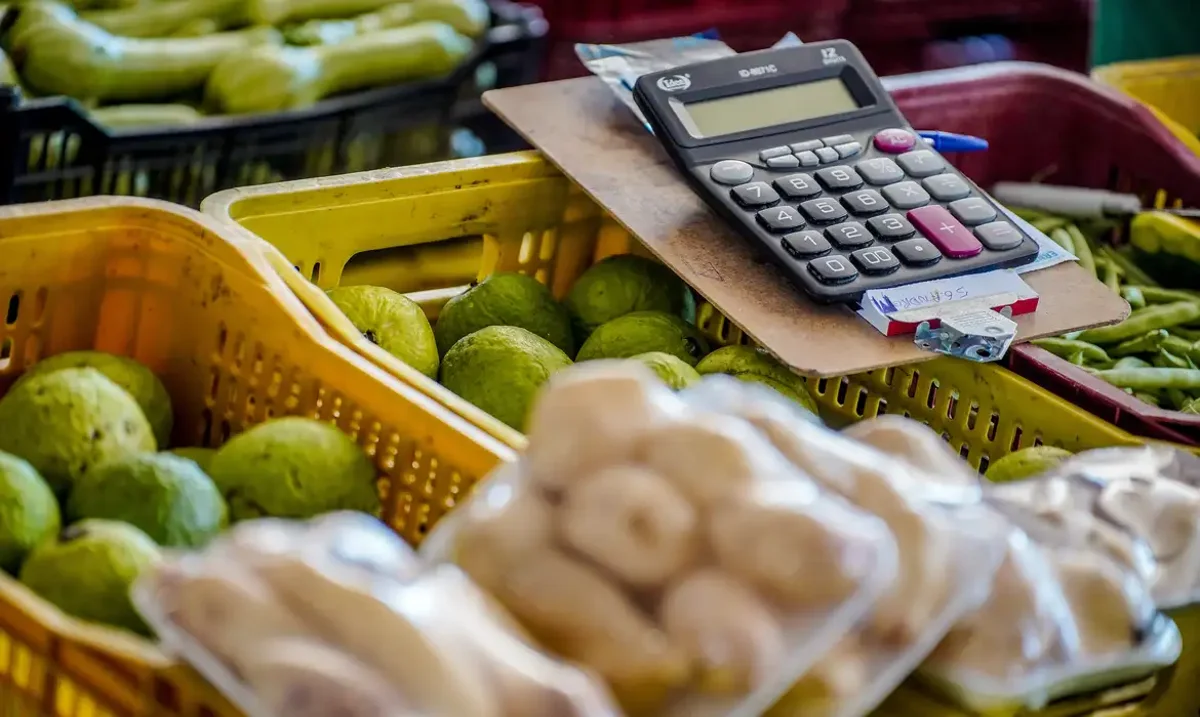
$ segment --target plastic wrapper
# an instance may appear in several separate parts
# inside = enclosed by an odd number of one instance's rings
[[[382,524],[359,514],[336,514],[307,523],[266,520],[240,524],[201,553],[175,555],[135,585],[134,600],[167,649],[190,662],[250,717],[619,717],[619,712],[602,685],[579,670],[539,652],[507,613],[453,565],[422,568],[409,548]]]
[[[1023,707],[1038,710],[1057,698],[1094,691],[1144,677],[1177,660],[1182,642],[1176,625],[1157,611],[1143,575],[1077,524],[1063,525],[1017,503],[998,500],[990,502],[1013,526],[1006,557],[987,603],[974,614],[961,621],[922,668],[922,674],[967,708],[980,712]]]
[[[748,423],[736,417],[690,407],[638,363],[595,360],[556,374],[542,391],[531,417],[529,446],[521,462],[502,468],[478,488],[472,499],[441,521],[422,546],[422,555],[433,563],[454,562],[506,607],[536,642],[560,657],[595,672],[605,681],[627,715],[758,716],[847,636],[887,591],[896,575],[896,547],[884,523],[826,492],[794,467]]]
[[[712,377],[681,394],[686,403],[732,414],[750,422],[794,465],[825,487],[886,522],[899,547],[899,577],[852,633],[797,684],[771,713],[840,717],[860,717],[873,711],[933,650],[959,619],[976,609],[988,596],[992,579],[1002,560],[1006,522],[982,503],[982,491],[977,477],[940,437],[921,423],[892,416],[857,423],[854,432],[868,440],[862,443],[807,420],[802,411],[773,392],[726,377]]]
[[[1081,453],[1060,464],[1051,472],[1038,478],[995,487],[995,500],[1022,505],[1045,519],[1061,532],[1082,536],[1142,576],[1150,585],[1153,598],[1160,609],[1170,609],[1200,602],[1200,459],[1190,453],[1165,446],[1146,446],[1134,448],[1106,448]]]

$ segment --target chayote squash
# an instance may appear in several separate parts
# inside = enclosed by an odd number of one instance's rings
[[[99,10],[80,14],[81,18],[106,30],[115,35],[126,37],[157,38],[178,36],[180,29],[198,21],[211,21],[215,26],[214,31],[247,24],[245,17],[245,0],[165,0],[131,8],[112,10]]]
[[[338,44],[307,47],[259,46],[228,56],[213,72],[206,87],[206,103],[212,110],[232,114],[280,111],[306,107],[335,94],[444,75],[455,69],[472,50],[474,43],[443,22],[428,22],[355,36]]]
[[[360,34],[427,21],[439,21],[448,24],[461,34],[470,37],[479,37],[489,28],[490,10],[484,0],[410,0],[391,4],[375,12],[365,14],[353,19],[337,20],[311,20],[283,31],[289,43],[299,45],[333,44]]]
[[[255,28],[200,37],[153,39],[119,37],[77,18],[38,21],[20,36],[21,52],[12,56],[21,75],[36,92],[70,96],[82,101],[113,102],[134,102],[163,99],[203,86],[215,67],[226,57],[256,46],[281,44],[282,38],[274,28]]]

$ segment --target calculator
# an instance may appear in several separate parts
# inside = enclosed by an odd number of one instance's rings
[[[664,148],[705,201],[778,264],[792,283],[820,303],[858,302],[866,291],[973,272],[1018,266],[1033,261],[1040,251],[1035,241],[1012,223],[996,203],[929,146],[913,130],[856,47],[848,41],[837,40],[742,54],[643,76],[635,84],[634,98]]]

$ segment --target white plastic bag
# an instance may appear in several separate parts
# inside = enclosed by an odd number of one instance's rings
[[[873,711],[929,654],[956,621],[987,598],[991,581],[1003,555],[1004,521],[980,503],[982,494],[977,475],[926,426],[906,419],[887,417],[857,424],[855,432],[871,442],[862,443],[813,423],[798,409],[768,392],[725,377],[712,377],[681,394],[684,402],[734,414],[751,422],[790,461],[820,484],[886,521],[899,547],[899,577],[868,617],[788,693],[771,713],[839,717],[860,717]],[[902,450],[898,455],[886,454],[871,445]]]
[[[521,463],[505,467],[478,487],[472,499],[441,521],[422,546],[421,555],[434,563],[455,562],[506,607],[539,644],[558,656],[592,670],[605,680],[627,715],[749,716],[760,714],[847,635],[889,587],[896,572],[896,548],[884,523],[829,494],[798,471],[748,423],[732,416],[688,406],[643,367],[629,362],[596,361],[556,374],[545,387],[531,417],[530,445]]]
[[[604,687],[577,669],[551,658],[534,648],[509,616],[453,566],[424,569],[404,542],[368,516],[337,514],[305,523],[266,520],[240,524],[201,553],[176,555],[136,583],[134,601],[169,649],[187,660],[251,717],[561,717],[619,717]]]

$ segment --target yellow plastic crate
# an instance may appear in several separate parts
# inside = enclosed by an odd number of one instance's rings
[[[1200,56],[1167,59],[1136,61],[1112,64],[1096,68],[1092,71],[1092,78],[1099,83],[1115,88],[1146,104],[1166,127],[1194,152],[1200,156],[1200,95]]]
[[[213,195],[202,204],[202,211],[243,226],[267,241],[262,250],[287,283],[329,333],[402,380],[407,381],[502,441],[520,449],[524,438],[367,342],[322,293],[336,286],[370,283],[408,293],[434,318],[445,300],[497,270],[520,271],[540,279],[560,298],[587,267],[606,256],[645,250],[537,152],[514,154],[231,190]],[[929,362],[834,379],[809,380],[825,420],[837,426],[882,413],[902,413],[932,425],[976,468],[1019,448],[1043,443],[1078,450],[1102,446],[1138,444],[1139,440],[1002,368],[938,358]],[[1200,706],[1200,698],[1190,692],[1180,696],[1162,676],[1084,699],[1067,700],[1029,717],[1062,717],[1101,713],[1108,717],[1146,717],[1155,703]],[[880,717],[954,717],[961,714],[909,688],[899,691],[879,712]],[[720,345],[748,340],[710,305],[700,304],[697,324]],[[1200,660],[1186,646],[1185,665]],[[1188,713],[1152,712],[1167,717]],[[1169,683],[1186,688],[1187,679]]]
[[[413,542],[477,480],[500,461],[513,459],[513,451],[329,338],[255,251],[248,253],[223,237],[241,233],[190,210],[150,200],[97,198],[0,209],[0,306],[0,394],[37,359],[70,350],[97,349],[136,358],[161,376],[173,399],[175,412],[174,444],[215,446],[247,427],[276,415],[305,415],[334,423],[359,443],[378,465],[386,519],[402,535]],[[188,669],[170,661],[148,641],[69,618],[0,573],[0,715],[27,717],[233,717],[240,714]]]

